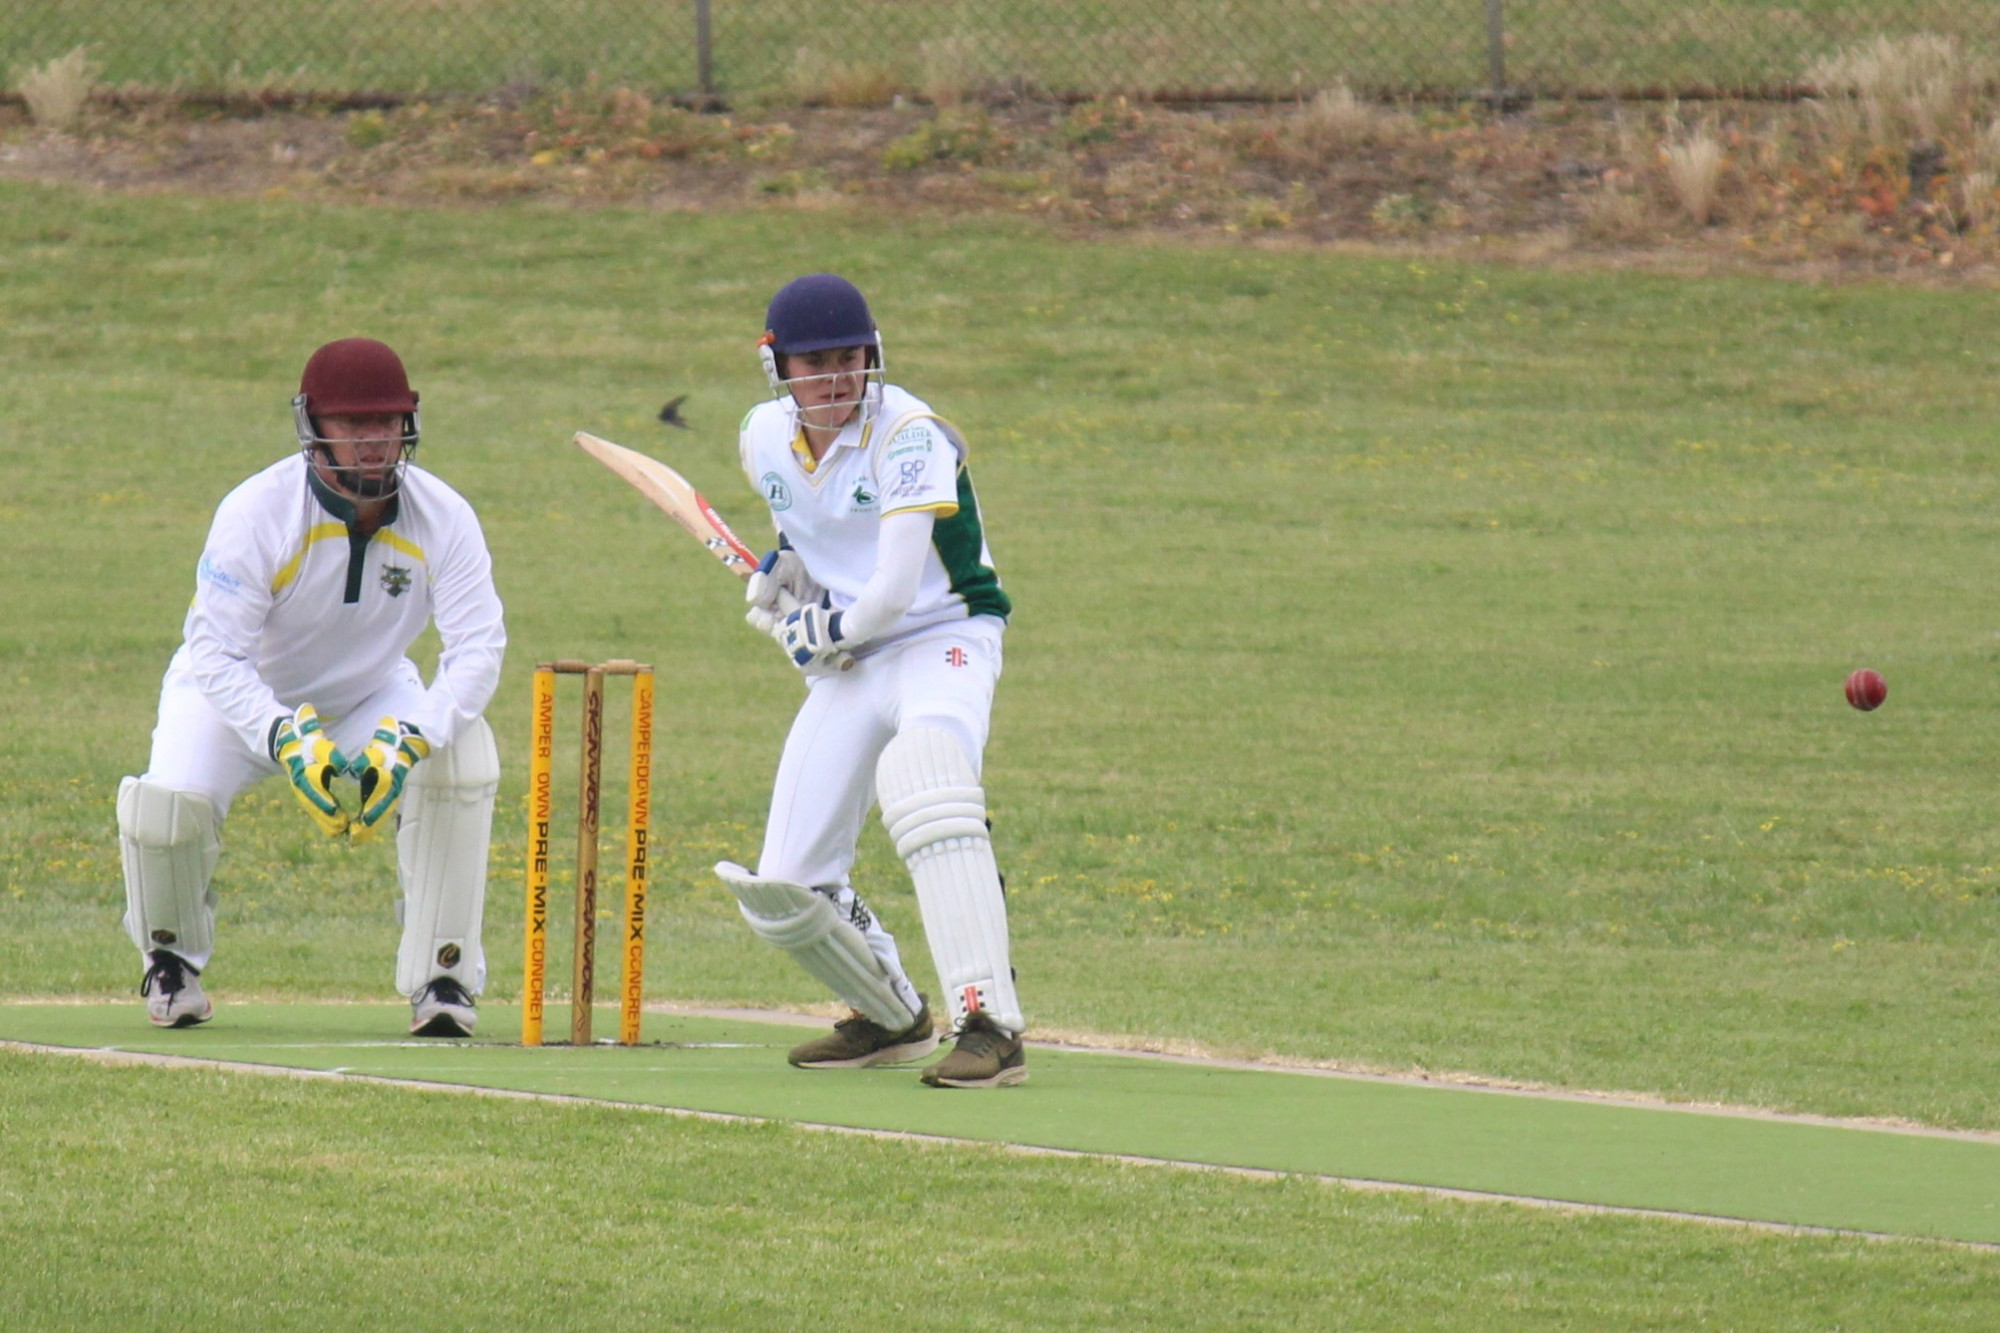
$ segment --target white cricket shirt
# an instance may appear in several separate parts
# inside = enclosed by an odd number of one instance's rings
[[[330,719],[344,717],[388,681],[422,631],[435,619],[442,642],[440,661],[421,708],[401,720],[413,723],[436,748],[450,745],[461,724],[483,713],[498,684],[506,636],[483,533],[470,504],[440,479],[415,465],[406,466],[387,522],[365,538],[350,531],[351,504],[316,480],[304,455],[294,454],[252,476],[229,493],[217,509],[201,558],[183,638],[168,671],[185,672],[253,750],[264,751],[274,717],[308,702]]]
[[[879,644],[929,626],[980,614],[1005,619],[1012,608],[993,566],[966,460],[967,446],[958,431],[918,399],[895,385],[886,385],[880,408],[865,425],[849,424],[814,466],[788,403],[775,400],[753,407],[742,423],[738,446],[744,471],[771,510],[776,527],[799,553],[811,575],[827,588],[835,611],[851,607],[875,571],[881,519],[890,514],[928,509],[937,517],[914,601],[900,619],[872,639]]]

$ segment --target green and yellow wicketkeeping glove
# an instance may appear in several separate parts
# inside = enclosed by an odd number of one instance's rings
[[[366,841],[382,821],[388,818],[399,802],[410,769],[430,753],[430,745],[414,725],[385,716],[362,755],[349,763],[347,772],[359,782],[361,790],[361,806],[349,829],[349,837],[356,842]]]
[[[274,721],[268,742],[271,755],[285,769],[292,791],[315,823],[329,837],[338,837],[349,829],[350,818],[332,794],[331,782],[349,769],[347,760],[324,732],[316,711],[311,704],[302,704],[291,717],[280,717]]]

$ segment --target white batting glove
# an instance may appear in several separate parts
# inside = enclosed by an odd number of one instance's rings
[[[802,557],[781,537],[779,547],[767,553],[746,583],[747,621],[760,632],[773,633],[777,624],[800,604],[818,602],[824,597],[825,589],[807,570]]]
[[[841,613],[818,603],[798,607],[783,618],[771,633],[796,665],[803,670],[814,666],[838,663],[847,658],[840,631]]]

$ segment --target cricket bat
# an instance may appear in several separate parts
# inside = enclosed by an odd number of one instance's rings
[[[652,457],[581,430],[574,435],[574,443],[625,480],[697,540],[728,569],[747,582],[761,560],[738,537],[705,497],[674,468]],[[797,609],[798,602],[787,593],[780,592],[779,615]],[[839,670],[850,670],[853,664],[852,655],[843,652],[835,660]]]
[[[700,492],[671,466],[642,453],[579,430],[573,438],[576,444],[634,487],[698,541],[728,569],[746,581],[757,569],[759,558],[739,538]]]

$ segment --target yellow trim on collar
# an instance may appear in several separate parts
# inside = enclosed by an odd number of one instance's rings
[[[818,463],[811,454],[804,428],[800,425],[789,447],[803,471],[810,475],[817,471]]]
[[[372,540],[381,542],[393,549],[417,561],[425,561],[426,557],[421,547],[397,533],[384,529],[373,534]]]
[[[348,529],[344,523],[322,523],[310,528],[300,549],[273,577],[271,591],[274,596],[295,580],[306,554],[313,545],[321,541],[348,538]],[[377,541],[416,561],[425,562],[427,558],[420,546],[397,533],[384,529],[372,534],[371,541]]]
[[[347,535],[346,525],[342,523],[321,523],[309,529],[300,548],[288,562],[277,571],[273,578],[270,591],[275,595],[296,578],[300,567],[309,549],[318,542],[326,540],[345,539]]]
[[[813,459],[807,442],[804,426],[799,426],[790,444],[790,449],[801,468],[809,477],[816,474],[822,461]],[[840,444],[838,435],[832,449],[847,447],[866,450],[870,444],[876,419],[872,418],[864,424],[857,440],[847,445]]]

